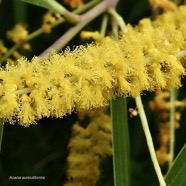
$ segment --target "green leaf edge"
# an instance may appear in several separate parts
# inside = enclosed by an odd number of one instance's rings
[[[32,4],[38,6],[45,8],[52,11],[60,13],[64,12],[64,9],[57,1],[53,0],[21,0],[21,1]]]
[[[117,98],[111,101],[111,107],[112,127],[112,139],[113,155],[113,159],[114,179],[114,186],[130,186],[131,184],[131,180],[130,176],[131,176],[130,154],[129,133],[127,113],[128,112],[127,107],[127,102],[126,98],[121,97],[117,97]]]
[[[165,177],[165,180],[168,186],[185,186],[186,184],[186,143],[180,151],[173,163],[171,167],[167,173]]]

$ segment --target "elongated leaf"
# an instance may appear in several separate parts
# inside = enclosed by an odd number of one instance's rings
[[[112,100],[111,105],[112,126],[112,130],[113,140],[112,144],[113,146],[113,154],[114,174],[114,180],[115,186],[130,186],[131,183],[130,178],[130,155],[129,134],[128,124],[127,113],[127,105],[126,98],[120,97],[118,97],[114,100]]]
[[[171,186],[186,186],[186,143],[174,161],[172,166],[168,172],[165,178],[165,180],[168,186],[170,185]]]
[[[21,1],[35,5],[42,7],[43,7],[50,10],[56,12],[61,13],[65,10],[63,8],[57,1],[53,0],[21,0]]]
[[[4,122],[4,120],[0,118],[0,152],[1,154],[1,149],[3,136]]]

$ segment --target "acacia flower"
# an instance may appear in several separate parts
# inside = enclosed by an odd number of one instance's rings
[[[149,0],[149,2],[153,9],[160,8],[164,10],[165,12],[169,11],[173,11],[177,9],[177,5],[173,2],[169,0]]]
[[[4,54],[5,53],[9,50],[4,46],[4,45],[3,41],[0,40],[0,53]]]
[[[83,5],[84,4],[84,0],[64,0],[64,3],[68,4],[72,9],[78,8],[79,7]]]
[[[54,24],[60,17],[61,19],[61,15],[59,13],[55,13],[48,11],[43,17],[43,19],[42,28],[45,33],[49,33],[51,32],[51,28],[52,24]]]
[[[70,151],[67,158],[68,164],[67,172],[68,180],[65,186],[80,185],[96,185],[96,184],[100,178],[100,169],[99,169],[101,161],[104,158],[112,155],[111,138],[112,140],[111,129],[111,118],[107,115],[101,109],[97,110],[93,110],[86,112],[80,112],[81,118],[79,118],[81,122],[85,120],[85,118],[90,117],[90,122],[87,123],[87,127],[83,128],[77,121],[73,126],[72,131],[72,136],[68,146]]]
[[[181,7],[179,10],[159,17],[158,21],[152,22],[147,19],[141,21],[137,27],[133,28],[128,24],[128,32],[124,34],[118,40],[107,37],[100,43],[94,43],[87,46],[79,46],[73,51],[67,48],[63,53],[57,54],[55,53],[45,58],[34,57],[29,63],[25,58],[18,59],[18,66],[8,65],[0,70],[0,78],[2,83],[0,85],[0,117],[5,119],[12,123],[18,120],[22,125],[26,126],[43,117],[61,117],[75,110],[89,109],[98,107],[102,107],[109,104],[109,100],[119,95],[136,97],[145,90],[152,91],[159,89],[165,89],[180,86],[180,77],[186,73],[177,54],[186,50],[185,36],[186,25],[182,23],[181,19],[185,20],[186,14],[185,7]],[[173,22],[168,24],[163,24],[167,18],[173,16]],[[159,27],[160,23],[162,23],[162,27]]]
[[[21,41],[26,39],[28,35],[28,32],[24,26],[20,24],[17,24],[13,29],[8,31],[7,33],[7,37],[14,42],[17,43]]]

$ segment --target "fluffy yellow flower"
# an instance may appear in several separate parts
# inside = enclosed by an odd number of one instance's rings
[[[163,24],[167,15],[162,15],[156,22],[151,22],[147,19],[140,22],[138,26],[134,28],[128,25],[128,33],[125,33],[118,41],[107,37],[98,44],[91,44],[86,47],[82,46],[77,47],[73,52],[67,49],[61,54],[54,54],[42,59],[35,57],[29,64],[24,58],[18,59],[18,66],[8,65],[0,71],[1,87],[0,108],[0,117],[12,122],[17,119],[23,125],[27,126],[40,118],[49,116],[60,117],[75,110],[89,109],[107,105],[110,99],[119,95],[136,97],[145,90],[150,91],[175,87],[180,87],[180,77],[186,73],[180,61],[180,55],[186,53],[186,39],[185,24],[182,24],[180,14],[186,18],[185,7],[181,7],[179,10],[168,15],[173,17],[173,22],[166,25]]]
[[[173,11],[177,9],[177,7],[175,3],[169,0],[149,0],[149,2],[153,9],[159,8],[164,9],[162,10],[166,12],[169,11]]]
[[[84,186],[85,185],[95,185],[99,179],[100,175],[100,171],[99,167],[101,161],[104,157],[112,155],[111,140],[112,137],[111,132],[111,120],[108,115],[104,114],[103,110],[99,109],[98,110],[94,109],[94,111],[80,112],[80,119],[82,122],[85,118],[90,117],[90,121],[84,129],[79,123],[74,123],[72,131],[72,136],[69,145],[70,152],[67,158],[68,164],[67,174],[69,178],[65,186],[78,185]]]
[[[4,45],[3,41],[0,40],[0,53],[4,54],[5,53],[9,50],[4,46]]]
[[[24,26],[20,24],[17,24],[13,29],[7,32],[7,37],[14,42],[17,43],[21,41],[26,39],[28,35],[28,32]]]
[[[83,31],[80,33],[80,37],[83,39],[90,39],[91,38],[97,41],[100,41],[104,39],[104,37],[97,31],[93,32],[87,31]]]
[[[83,5],[84,4],[84,0],[63,0],[65,4],[66,3],[67,4],[73,9],[77,8]]]
[[[48,11],[43,17],[43,21],[42,28],[45,33],[49,33],[51,32],[51,28],[52,24],[54,24],[60,17],[61,19],[61,15],[57,13],[55,13]]]

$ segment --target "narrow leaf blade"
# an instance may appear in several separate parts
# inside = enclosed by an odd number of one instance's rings
[[[0,154],[1,152],[2,142],[3,136],[4,122],[4,120],[0,118]]]
[[[181,151],[179,153],[174,161],[172,166],[168,172],[165,177],[165,182],[166,180],[167,185],[174,186],[185,186],[186,184],[186,144],[185,144]]]
[[[115,186],[130,186],[131,183],[130,178],[130,154],[129,133],[128,125],[127,112],[127,103],[126,98],[120,97],[115,98],[117,99],[112,100],[111,105],[112,126],[112,138],[113,154],[114,174],[114,178]]]
[[[57,1],[53,0],[21,0],[21,1],[32,4],[38,6],[48,9],[55,12],[61,13],[63,10],[63,8]]]

